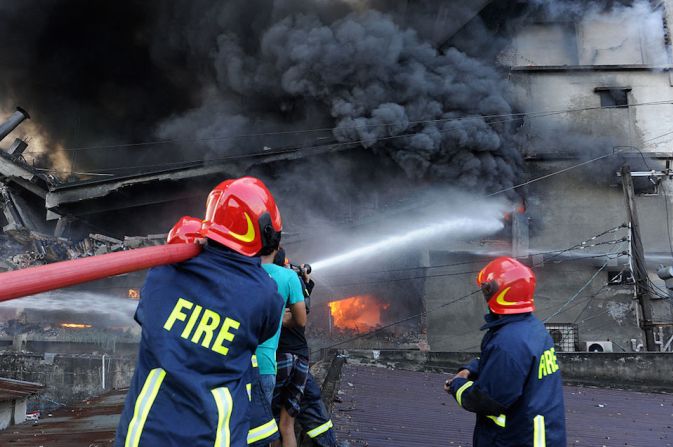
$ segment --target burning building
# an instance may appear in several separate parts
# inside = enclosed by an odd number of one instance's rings
[[[389,5],[375,2],[309,2],[301,8],[281,1],[269,9],[256,2],[232,2],[226,7],[201,1],[138,6],[131,11],[110,11],[109,20],[71,27],[91,6],[35,9],[35,1],[6,8],[16,27],[35,13],[45,25],[23,44],[40,49],[26,54],[59,54],[57,47],[91,68],[79,83],[57,77],[15,80],[25,67],[15,64],[2,75],[13,93],[2,100],[25,104],[45,141],[11,140],[10,133],[20,134],[29,113],[6,109],[9,120],[0,129],[6,151],[0,152],[6,267],[12,268],[157,243],[180,215],[200,215],[207,191],[223,178],[250,174],[264,178],[278,197],[285,220],[285,244],[292,257],[311,262],[356,246],[371,247],[337,269],[317,269],[313,323],[326,333],[319,344],[330,344],[329,330],[355,334],[388,326],[383,333],[394,334],[403,326],[435,350],[472,350],[478,348],[479,324],[486,305],[474,296],[458,300],[474,290],[474,274],[492,256],[509,253],[526,259],[539,274],[538,311],[574,350],[584,341],[614,342],[614,349],[635,350],[645,342],[643,326],[656,326],[658,347],[669,346],[671,311],[657,278],[650,274],[651,316],[644,322],[628,278],[631,269],[622,178],[617,173],[625,163],[630,166],[646,259],[673,263],[670,230],[671,89],[668,27],[673,9],[671,2],[493,1],[460,2],[404,1]],[[441,225],[446,213],[438,203],[476,219],[486,211],[470,208],[476,197],[490,194],[507,198],[510,215],[502,226],[468,235]],[[97,42],[114,54],[125,55],[114,69],[88,57]],[[416,231],[427,233],[425,238],[391,251],[389,237]],[[140,286],[142,274],[115,281],[119,297]],[[52,110],[50,91],[60,91],[67,113]],[[114,28],[120,38],[100,42],[100,31]],[[455,188],[473,194],[453,200]],[[415,229],[404,226],[405,219],[420,222]],[[19,48],[5,52],[10,63]],[[386,246],[369,246],[375,240],[387,240]],[[154,104],[152,112],[137,104]]]

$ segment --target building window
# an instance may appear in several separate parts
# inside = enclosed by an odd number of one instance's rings
[[[545,323],[546,328],[553,340],[555,349],[558,352],[574,352],[577,350],[578,338],[578,325],[571,323]]]
[[[600,87],[595,89],[595,92],[600,96],[600,104],[602,108],[628,108],[628,93],[632,90],[628,88]]]

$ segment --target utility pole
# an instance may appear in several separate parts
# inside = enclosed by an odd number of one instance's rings
[[[626,206],[627,222],[629,225],[631,233],[630,243],[631,259],[631,266],[636,288],[636,294],[642,310],[642,321],[641,325],[645,334],[646,346],[647,351],[654,351],[656,348],[653,328],[652,323],[652,310],[650,298],[649,279],[646,267],[637,211],[635,200],[633,183],[629,165],[624,165],[621,170],[621,174]]]

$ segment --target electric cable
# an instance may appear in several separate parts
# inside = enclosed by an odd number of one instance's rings
[[[325,285],[331,288],[339,288],[386,283],[420,279],[457,276],[469,274],[476,274],[481,270],[472,270],[474,271],[453,272],[441,273],[430,275],[423,275],[398,278],[387,278],[356,282],[349,283],[335,284],[330,283]],[[609,260],[625,255],[621,252],[613,252],[615,253],[596,254],[598,255],[582,257],[560,261],[558,263],[600,258],[606,258]],[[613,258],[609,256],[613,254]]]
[[[91,175],[101,175],[106,174],[112,171],[119,171],[135,169],[158,168],[180,168],[197,167],[202,165],[207,162],[216,162],[215,163],[238,159],[252,158],[264,155],[276,155],[295,152],[355,145],[367,142],[363,139],[345,142],[329,143],[324,145],[306,146],[300,146],[257,152],[233,154],[217,158],[209,159],[198,159],[185,161],[146,165],[125,166],[114,168],[109,168],[103,172],[96,173]],[[614,155],[620,152],[614,152],[612,153],[603,155],[558,171],[503,189],[487,195],[488,197],[519,188],[538,181],[591,163]],[[377,138],[377,142],[413,136],[413,134],[402,134],[387,136]],[[451,131],[451,129],[437,131],[440,133]],[[656,139],[668,134],[668,133],[652,138]],[[673,104],[673,102],[669,101],[664,103],[669,104]],[[50,172],[57,172],[53,170]]]
[[[593,106],[587,107],[546,111],[510,113],[506,114],[474,115],[459,117],[406,121],[395,121],[384,123],[359,124],[350,126],[340,126],[339,129],[349,129],[353,130],[395,126],[402,124],[417,125],[421,124],[450,122],[477,119],[500,118],[511,118],[520,119],[526,117],[537,118],[569,113],[616,108],[621,108],[621,106]],[[68,152],[121,148],[150,146],[184,142],[190,143],[201,142],[223,141],[244,138],[253,138],[265,136],[300,135],[309,133],[332,132],[336,127],[322,127],[324,128],[303,129],[280,131],[272,131],[216,137],[189,139],[166,139],[133,143],[126,143],[66,148],[60,150]],[[668,105],[673,104],[670,100],[629,104],[629,107],[636,107],[658,105]],[[495,121],[486,123],[488,124],[499,122]]]
[[[387,324],[369,332],[341,341],[337,343],[322,347],[312,352],[312,354],[324,349],[330,349],[350,342],[355,340],[373,335],[381,331],[402,323],[427,314],[455,303],[475,294],[481,291],[480,289],[431,309],[429,309],[394,322]],[[581,293],[600,272],[602,270],[607,266],[607,261],[603,265],[583,287],[566,302],[566,306],[568,304]],[[605,286],[603,286],[599,291],[594,294],[595,297]],[[548,319],[556,315],[556,314],[548,318]],[[563,309],[564,305],[559,311]],[[546,323],[547,319],[544,320]]]
[[[597,239],[607,234],[615,232],[627,227],[625,223],[620,225],[601,232],[574,245],[565,249],[561,249],[539,252],[532,252],[527,255],[515,257],[517,259],[525,259],[531,256],[550,254],[562,253],[581,247],[587,248],[596,246],[613,244],[624,240],[624,238],[590,245],[586,245],[587,243]],[[447,264],[441,264],[424,267],[414,267],[394,269],[370,271],[364,271],[360,273],[386,273],[391,272],[413,270],[433,268],[450,267],[474,263],[474,261],[467,261],[463,262]],[[469,253],[478,256],[490,256],[490,253]],[[350,273],[346,274],[333,275],[336,276],[353,276]]]
[[[669,244],[669,248],[673,257],[673,239],[671,235],[670,216],[668,200],[668,196],[666,191],[666,187],[662,185],[661,189],[664,196],[664,202],[665,206],[666,216],[667,237]],[[643,152],[639,147],[633,146],[627,146],[637,150],[641,156],[644,163],[649,171],[654,171],[649,165]],[[673,134],[673,129],[671,131],[665,134],[659,136],[645,141],[651,141],[659,138],[666,135]]]
[[[607,267],[609,261],[606,261],[592,276],[578,291],[574,294],[554,313],[543,320],[543,322],[547,322],[547,321],[563,312],[564,309],[585,289],[589,286],[598,275],[602,271]]]

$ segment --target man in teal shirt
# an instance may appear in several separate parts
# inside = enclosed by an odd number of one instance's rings
[[[279,249],[275,249],[271,254],[261,257],[262,267],[277,284],[279,294],[284,299],[284,307],[288,307],[294,324],[301,327],[305,326],[307,317],[302,286],[298,276],[293,270],[275,265],[273,261]],[[281,316],[277,330],[273,336],[257,347],[256,354],[259,376],[259,385],[266,401],[264,406],[270,409],[276,380],[276,373],[277,369],[276,356],[283,318]],[[248,443],[251,447],[265,445],[278,436],[272,436],[276,433],[263,429],[268,421],[264,420],[253,420],[260,418],[260,414],[254,413],[250,422],[251,430]],[[260,434],[269,433],[269,436],[262,438],[252,435],[256,432]]]
[[[265,270],[277,284],[279,294],[285,301],[285,307],[289,307],[291,313],[295,323],[300,326],[305,326],[307,318],[303,292],[300,280],[297,275],[293,270],[275,265],[273,260],[277,250],[266,256],[262,256],[262,266]],[[280,319],[278,329],[273,337],[267,340],[258,346],[256,354],[263,386],[270,402],[273,394],[276,372],[276,352],[278,345],[281,329],[282,318]],[[270,389],[267,392],[266,383],[271,383]]]

